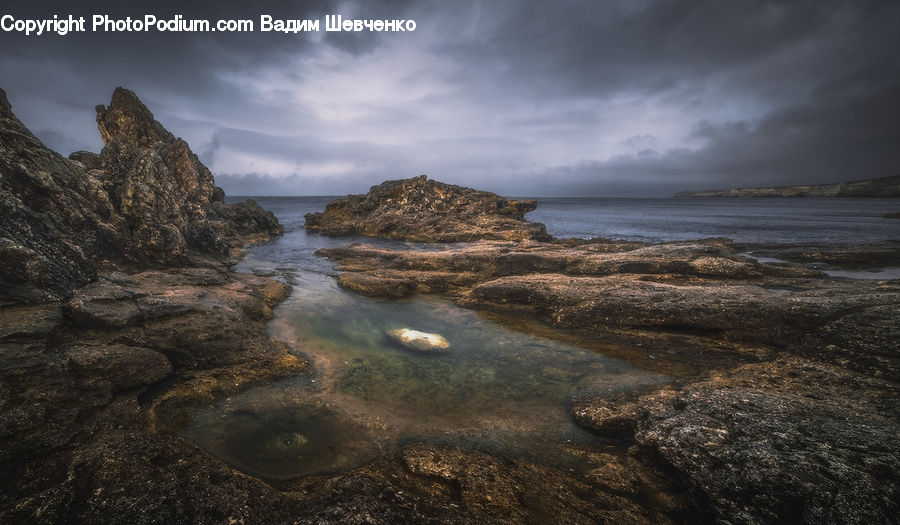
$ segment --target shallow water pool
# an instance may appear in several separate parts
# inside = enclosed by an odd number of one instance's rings
[[[513,330],[440,298],[420,297],[407,300],[378,300],[343,292],[328,275],[299,270],[288,277],[297,283],[291,296],[277,308],[269,331],[312,361],[317,374],[286,380],[236,395],[198,413],[184,435],[209,452],[252,475],[274,479],[345,470],[398,450],[405,442],[424,441],[489,450],[499,454],[532,457],[546,463],[566,463],[558,453],[560,445],[579,445],[599,439],[571,423],[566,404],[570,396],[581,393],[612,393],[664,381],[667,377],[642,370],[593,350]],[[444,335],[450,344],[449,350],[436,355],[410,351],[386,337],[387,330],[405,328]]]

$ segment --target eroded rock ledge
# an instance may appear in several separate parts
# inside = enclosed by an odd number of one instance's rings
[[[738,254],[726,239],[646,245],[613,242],[513,243],[487,241],[440,251],[394,250],[358,245],[318,252],[339,262],[342,272],[337,277],[338,285],[364,295],[401,297],[415,293],[442,293],[465,306],[534,316],[551,325],[622,335],[630,339],[645,337],[647,331],[696,334],[710,340],[765,344],[775,349],[832,360],[865,372],[900,378],[892,337],[900,337],[896,310],[900,303],[900,283],[893,281],[828,281],[821,272],[790,264],[765,264]],[[828,346],[840,344],[843,351],[835,352]]]
[[[417,293],[442,294],[465,306],[539,319],[547,324],[634,343],[633,355],[616,355],[652,367],[653,354],[701,368],[699,375],[681,377],[659,389],[608,396],[585,395],[571,400],[570,413],[579,424],[603,436],[633,444],[629,455],[644,467],[688,486],[699,506],[721,521],[732,523],[890,522],[898,512],[900,450],[893,444],[898,431],[900,311],[900,281],[834,280],[815,270],[792,263],[764,263],[740,254],[749,250],[783,259],[858,267],[896,260],[895,244],[858,246],[738,247],[726,239],[656,244],[570,239],[549,242],[484,240],[441,250],[388,249],[359,244],[318,252],[339,263],[338,285],[364,295],[402,297]],[[722,352],[740,355],[742,359],[716,359],[703,366],[701,361]],[[404,239],[417,236],[404,230]]]

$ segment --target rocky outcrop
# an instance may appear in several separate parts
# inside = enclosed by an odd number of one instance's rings
[[[529,206],[420,178],[378,186],[367,196],[348,197],[335,214],[312,215],[310,225],[330,223],[341,233],[357,233],[368,218],[376,224],[367,234],[423,240],[479,240],[471,245],[440,250],[388,250],[359,245],[321,252],[341,262],[340,286],[371,295],[444,294],[468,306],[522,314],[606,340],[621,337],[633,343],[621,357],[652,365],[673,354],[695,368],[659,389],[610,395],[582,391],[570,403],[573,418],[602,437],[601,445],[569,442],[554,450],[578,461],[556,466],[483,452],[418,442],[349,472],[267,482],[244,474],[177,437],[192,411],[259,383],[311,372],[309,363],[267,334],[265,323],[289,288],[265,277],[229,273],[225,257],[238,243],[279,230],[276,221],[250,202],[230,207],[187,145],[164,130],[130,92],[118,89],[109,108],[99,108],[98,121],[106,146],[100,155],[78,151],[68,161],[46,149],[15,119],[1,91],[0,205],[9,218],[0,223],[0,417],[0,522],[176,523],[187,522],[412,522],[467,523],[504,522],[630,523],[889,522],[897,513],[897,398],[898,282],[828,281],[817,271],[791,264],[760,264],[723,239],[649,245],[598,240],[539,242],[545,230],[522,220]],[[280,456],[294,453],[304,433],[272,434]],[[453,203],[474,206],[474,211],[452,210]]]
[[[769,245],[749,244],[736,247],[742,252],[756,257],[764,257],[806,264],[823,265],[845,269],[861,269],[896,266],[900,260],[900,241],[884,241],[868,243],[827,243],[823,244],[809,243],[801,243],[789,245]]]
[[[123,258],[125,243],[121,235],[125,221],[115,210],[100,179],[92,176],[82,167],[45,148],[13,114],[4,94],[0,90],[0,215],[4,216],[0,224],[0,300],[43,300],[65,295],[66,291],[91,279],[95,271],[94,253],[112,258]]]
[[[206,403],[261,382],[310,372],[309,364],[269,337],[265,325],[273,307],[287,296],[288,286],[269,279],[208,268],[101,274],[97,280],[75,291],[67,302],[0,308],[0,459],[5,469],[0,484],[0,519],[3,523],[80,521],[95,522],[204,521],[221,514],[262,521],[272,510],[286,506],[281,497],[265,484],[242,475],[201,453],[174,434],[198,403]]]
[[[893,437],[897,431],[897,384],[807,359],[781,358],[771,362],[747,365],[674,389],[668,388],[627,401],[611,402],[607,399],[578,400],[571,409],[575,419],[602,435],[633,435],[636,444],[679,472],[711,505],[720,519],[733,523],[888,523],[898,514],[898,460],[900,448]]]
[[[695,379],[685,379],[642,395],[579,397],[572,400],[571,413],[578,423],[604,437],[634,442],[637,457],[689,485],[694,495],[722,521],[732,523],[887,522],[897,513],[897,463],[900,453],[892,437],[898,430],[896,406],[900,363],[896,341],[900,339],[900,284],[896,281],[833,281],[812,270],[786,264],[762,264],[740,255],[723,239],[636,247],[611,243],[560,244],[483,242],[461,248],[441,251],[389,250],[360,245],[321,251],[341,263],[340,286],[374,296],[385,290],[445,294],[466,306],[539,318],[549,324],[631,342],[633,350],[625,358],[634,360],[641,352],[662,356],[687,343],[702,360],[701,369],[715,366],[710,350],[732,341],[740,343],[732,350],[754,360],[782,357]]]
[[[512,523],[545,521],[639,523],[702,522],[707,517],[680,487],[631,456],[574,448],[566,453],[579,457],[577,470],[469,450],[411,443],[396,456],[388,455],[348,472],[316,475],[274,482],[256,479],[197,449],[177,435],[198,404],[207,405],[259,383],[311,372],[308,363],[268,336],[264,322],[289,289],[270,279],[209,268],[101,274],[96,281],[76,290],[66,303],[0,308],[0,455],[5,475],[0,478],[0,523],[171,523],[268,522],[305,523]],[[284,400],[284,405],[305,400]]]
[[[529,239],[544,240],[550,239],[543,224],[526,222],[523,215],[536,208],[536,200],[518,201],[505,199],[495,194],[429,180],[424,175],[410,179],[389,181],[373,187],[366,195],[353,195],[330,202],[324,211],[305,215],[307,229],[328,235],[360,235],[426,242],[459,242],[485,239],[525,240]]]
[[[98,106],[98,125],[105,145],[101,153],[76,152],[68,160],[44,147],[15,116],[4,94],[0,98],[0,209],[5,217],[0,228],[0,300],[22,303],[63,298],[74,288],[91,280],[99,267],[141,267],[164,264],[203,264],[203,258],[225,258],[231,249],[255,237],[279,233],[281,228],[274,216],[249,201],[238,205],[225,205],[223,192],[215,187],[212,175],[191,151],[186,142],[169,134],[131,90],[116,88],[109,107]]]
[[[606,439],[633,444],[629,456],[656,473],[685,484],[700,508],[709,510],[716,521],[731,523],[851,523],[890,522],[898,511],[898,423],[896,382],[900,379],[900,283],[895,280],[836,280],[806,266],[789,263],[761,263],[740,253],[749,251],[783,260],[851,267],[889,264],[897,258],[894,243],[873,245],[735,246],[726,239],[648,244],[569,240],[550,242],[483,241],[442,250],[388,249],[359,244],[318,252],[340,263],[339,286],[366,295],[400,297],[417,293],[440,293],[465,306],[532,318],[597,338],[628,342],[630,351],[614,355],[678,378],[671,383],[641,392],[606,394],[579,393],[571,399],[570,412],[575,421]],[[616,477],[626,467],[619,461],[594,470],[604,486],[633,487],[637,479]],[[426,457],[431,472],[467,483],[457,468]],[[700,376],[678,375],[684,365],[703,371]],[[420,469],[418,456],[411,453],[410,469]]]
[[[900,175],[880,178],[833,184],[805,185],[772,187],[742,188],[734,188],[727,190],[684,191],[677,193],[675,198],[738,197],[765,198],[772,197],[900,197]]]
[[[640,337],[649,330],[765,344],[833,359],[844,359],[850,366],[891,377],[900,377],[894,348],[885,342],[899,333],[900,321],[894,311],[900,304],[900,289],[896,282],[871,280],[862,282],[829,280],[820,272],[791,264],[760,263],[739,253],[726,239],[712,239],[651,245],[612,242],[514,243],[486,241],[448,250],[393,250],[358,244],[338,249],[324,249],[317,252],[339,262],[343,272],[336,277],[340,287],[365,295],[398,297],[418,293],[438,293],[448,295],[464,306],[535,317],[556,326]],[[844,352],[835,353],[821,349],[839,343]]]
[[[98,124],[105,144],[102,153],[76,152],[68,160],[44,147],[13,114],[4,93],[0,91],[0,312],[0,513],[2,523],[116,522],[125,523],[245,520],[262,521],[288,506],[273,488],[235,472],[218,461],[204,455],[173,433],[183,424],[189,409],[261,382],[310,372],[309,364],[267,334],[265,324],[274,306],[286,297],[290,287],[273,280],[228,272],[231,254],[245,242],[282,231],[274,216],[250,202],[226,206],[223,193],[184,141],[166,131],[132,92],[119,88],[108,108],[98,107]]]

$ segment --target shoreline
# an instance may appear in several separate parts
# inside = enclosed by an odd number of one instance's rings
[[[891,465],[900,450],[880,448],[898,426],[891,400],[898,397],[896,348],[900,286],[898,281],[831,280],[820,272],[791,263],[771,264],[738,255],[738,249],[724,238],[652,244],[557,239],[550,242],[482,240],[444,251],[395,250],[359,244],[316,252],[339,263],[338,285],[348,290],[368,296],[402,297],[418,293],[442,295],[466,307],[537,319],[560,327],[586,329],[599,337],[617,336],[635,342],[688,334],[697,350],[727,342],[734,352],[753,356],[749,363],[707,368],[694,377],[676,381],[653,391],[573,400],[570,412],[579,424],[599,434],[633,443],[631,454],[664,471],[672,468],[689,487],[721,520],[750,515],[813,521],[864,514],[876,522],[894,513],[889,507],[863,509],[863,505],[899,490],[895,484],[881,485],[867,464]],[[878,259],[897,260],[896,243],[861,246],[819,243],[794,248],[765,246],[793,260],[855,266]],[[829,503],[829,493],[847,483],[869,495],[843,507]],[[835,472],[819,463],[817,448],[823,445],[834,449],[827,460],[851,478],[821,484]],[[739,458],[744,465],[740,472],[722,466]],[[805,435],[808,424],[823,430],[814,438]],[[800,481],[801,473],[814,473],[815,480]],[[464,228],[462,220],[443,227]],[[791,502],[803,497],[801,507]]]
[[[31,154],[14,183],[3,179],[16,219],[4,225],[3,279],[12,283],[0,307],[0,429],[0,457],[8,474],[0,485],[0,520],[15,522],[103,521],[108,523],[261,521],[309,522],[382,520],[457,523],[556,521],[702,522],[773,519],[813,522],[854,518],[881,522],[896,514],[899,488],[889,479],[900,453],[896,443],[900,282],[833,280],[797,263],[771,264],[740,255],[742,247],[722,238],[652,244],[629,241],[552,239],[543,225],[523,220],[535,204],[417,177],[376,186],[369,194],[335,200],[305,226],[330,234],[357,233],[407,240],[467,242],[444,250],[378,248],[362,244],[319,250],[341,266],[336,284],[359,294],[400,298],[422,293],[442,297],[516,330],[578,340],[610,340],[620,343],[617,357],[649,369],[676,371],[671,382],[609,395],[571,395],[564,407],[573,421],[606,444],[599,447],[561,444],[555,450],[580,462],[577,472],[530,458],[416,439],[349,471],[273,481],[250,476],[194,446],[180,435],[196,410],[280,379],[317,373],[301,351],[273,338],[268,323],[292,287],[267,277],[231,271],[249,242],[283,233],[275,216],[252,202],[228,205],[209,172],[184,143],[165,130],[131,92],[117,89],[109,108],[98,108],[98,124],[106,145],[100,154],[78,152],[69,161],[43,147],[14,116],[0,95],[4,138],[12,137],[4,162]],[[780,254],[789,259],[850,264],[896,257],[897,247],[810,245]],[[302,409],[309,399],[286,399],[282,410]],[[275,415],[237,410],[238,415],[265,420]],[[21,203],[30,199],[44,207],[32,209]]]

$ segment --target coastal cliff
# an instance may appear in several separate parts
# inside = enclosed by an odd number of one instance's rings
[[[738,197],[763,198],[772,197],[847,197],[870,198],[895,198],[900,197],[900,176],[887,177],[832,184],[784,186],[777,187],[735,188],[724,190],[684,191],[675,194],[675,198]]]

